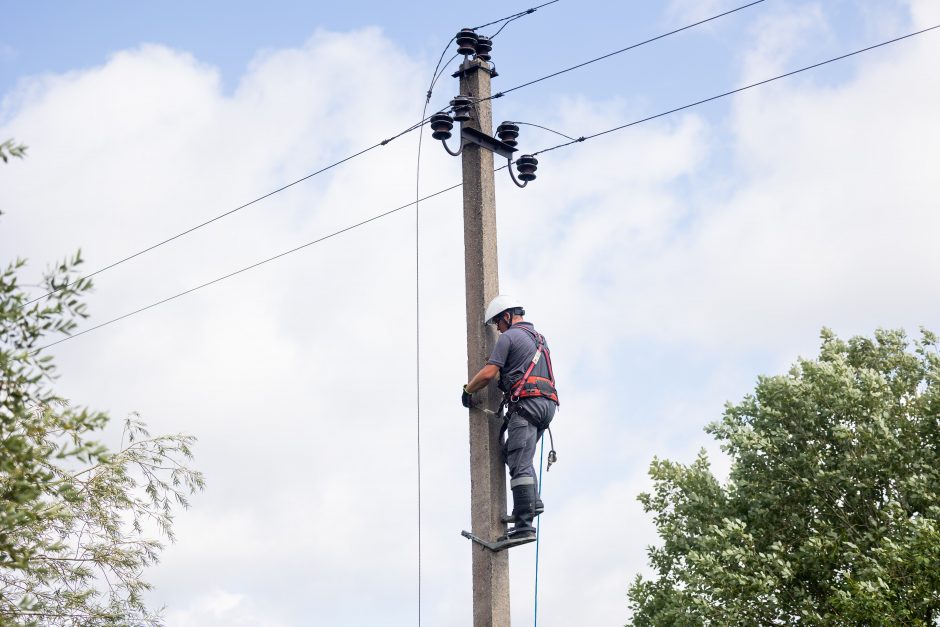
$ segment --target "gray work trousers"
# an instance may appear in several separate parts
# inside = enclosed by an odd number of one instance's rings
[[[511,487],[525,483],[533,483],[536,477],[533,461],[537,443],[554,416],[556,405],[549,399],[538,397],[519,400],[520,407],[534,418],[535,425],[518,413],[512,413],[508,424],[506,441],[503,445],[504,459],[509,469]]]

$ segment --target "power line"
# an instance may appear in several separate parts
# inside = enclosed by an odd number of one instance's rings
[[[487,97],[474,100],[477,103],[502,97],[507,94],[574,70],[656,41],[715,20],[761,3],[766,0],[756,0],[749,3],[671,31],[662,34],[575,65],[532,80],[499,92]],[[452,111],[454,107],[444,108],[444,111]],[[429,89],[427,97],[429,101],[431,93]],[[441,57],[441,61],[446,53],[446,48]],[[440,60],[435,71],[440,67]],[[432,85],[436,83],[437,77]]]
[[[477,30],[505,21],[511,21],[530,14],[533,13],[539,9],[557,2],[560,0],[552,0],[537,6],[511,15],[488,23],[473,27],[472,30]]]
[[[48,297],[58,291],[74,285],[78,282],[95,276],[160,247],[248,207],[300,183],[360,156],[379,147],[384,146],[398,138],[426,124],[429,120],[425,119],[393,136],[298,179],[223,213],[116,261],[95,271],[85,275],[67,284],[24,303],[21,307],[22,308]]]
[[[196,291],[271,262],[339,235],[395,213],[414,205],[413,201],[336,231],[240,269],[194,287],[136,310],[46,345],[35,350],[30,354],[35,354],[43,350],[101,328],[189,294]],[[423,201],[432,198],[462,186],[462,182],[428,195],[419,200]]]
[[[749,3],[685,26],[631,45],[584,62],[552,73],[505,90],[496,93],[488,97],[475,100],[479,102],[499,98],[509,93],[608,58],[698,26],[761,3],[766,0],[756,0]],[[431,99],[431,92],[438,79],[444,73],[444,67],[460,55],[455,55],[442,67],[442,62],[447,50],[455,38],[451,38],[441,56],[435,69],[435,77],[427,94],[427,101]],[[503,28],[510,22],[526,15],[541,7],[554,2],[550,2],[524,12],[474,28],[474,30],[503,21],[505,21]],[[444,109],[444,111],[451,111],[453,107]],[[500,33],[501,28],[493,37]]]
[[[460,55],[455,53],[443,66],[439,63],[437,68],[435,70],[436,73],[434,79],[433,79],[426,95],[426,102],[429,102],[438,79],[441,77],[446,70],[448,65]],[[447,48],[444,52],[445,55],[448,48],[449,50],[449,43]],[[425,115],[426,113],[426,106],[425,108]],[[441,58],[443,60],[443,54]]]
[[[494,38],[511,22],[526,16],[530,15],[539,9],[557,2],[560,0],[552,0],[543,4],[481,25],[469,28],[475,31],[495,24],[504,23],[490,39]],[[455,54],[444,64],[443,60],[452,43],[456,40],[456,34],[448,42],[444,48],[436,65],[430,87],[426,96],[426,101],[430,100],[434,86],[447,67],[452,61],[460,56],[460,54]]]
[[[418,627],[422,625],[422,507],[421,432],[420,343],[420,315],[421,311],[420,300],[420,217],[419,205],[420,199],[420,178],[423,132],[423,128],[419,131],[416,160],[415,203],[415,356],[416,394],[416,432],[417,514],[417,549]],[[428,107],[434,86],[444,69],[435,68],[422,110],[422,118],[426,117]],[[441,61],[450,45],[450,41],[441,56]],[[439,59],[438,67],[442,67]]]
[[[523,125],[530,126],[542,129],[563,137],[570,140],[576,139],[565,134],[550,128],[537,124],[527,122],[515,121],[508,121],[505,123],[510,124]]]
[[[524,14],[512,18],[508,20],[490,37],[490,41],[494,39],[513,21],[520,18],[520,17],[524,17]]]
[[[79,281],[93,277],[131,260],[154,250],[272,196],[335,167],[369,152],[421,127],[429,121],[425,116],[421,121],[392,136],[285,185],[196,225],[96,270],[54,290],[45,293],[23,304],[22,308],[44,299],[58,291],[74,285]],[[495,20],[473,28],[477,29],[504,22],[509,22],[532,13],[545,6],[551,5],[560,0],[553,0],[532,8]],[[432,83],[431,90],[439,77],[437,71],[441,64],[440,60],[435,71],[436,76]],[[440,59],[446,54],[446,47]],[[430,99],[431,89],[426,98]],[[448,48],[454,38],[448,44]]]
[[[541,154],[595,138],[604,135],[633,126],[722,98],[803,72],[816,68],[894,43],[940,28],[940,24],[851,52],[767,79],[666,111],[606,130],[572,140],[568,142],[537,151],[533,155]]]
[[[507,94],[557,76],[631,50],[692,28],[718,19],[761,3],[766,0],[756,0],[749,3],[713,16],[651,38],[589,60],[513,87],[496,93],[482,100],[499,98]]]
[[[565,147],[633,126],[724,97],[786,77],[818,67],[940,28],[939,24],[921,30],[830,59],[715,96],[701,100],[632,122],[587,136],[583,136],[573,141],[543,149],[533,154],[540,154]],[[34,353],[77,337],[152,308],[254,268],[265,264],[323,241],[400,211],[417,203],[414,201],[377,215],[286,251],[180,293],[101,324],[39,348]],[[418,202],[432,198],[462,186],[461,182],[420,198]],[[494,169],[498,171],[509,166],[507,164]]]
[[[20,307],[25,307],[48,297],[57,291],[73,285],[82,280],[91,278],[167,244],[246,208],[335,167],[369,152],[421,127],[429,121],[425,116],[421,121],[392,136],[267,193],[232,209],[218,215],[98,269],[52,291],[47,292],[25,303]],[[497,93],[486,99],[492,99],[598,61],[705,23],[765,1],[756,1],[658,36],[599,57]],[[503,22],[507,23],[530,14],[541,8],[555,3],[560,0],[553,0],[526,10],[473,28],[477,29]],[[426,96],[429,102],[433,87],[442,72],[438,73],[447,48],[446,47],[435,69],[435,76]],[[453,37],[448,44],[453,43]]]
[[[608,58],[712,21],[763,2],[766,0],[756,0],[749,3],[685,26],[631,45],[584,62],[552,73],[547,75],[499,92],[487,97],[473,100],[477,103],[501,97],[509,93]],[[426,102],[430,101],[434,87],[439,79],[443,74],[447,65],[460,55],[455,55],[442,66],[443,59],[451,43],[455,40],[456,36],[451,38],[441,55],[435,68],[434,77],[426,95]],[[490,25],[505,21],[504,27],[510,22],[533,12],[539,8],[558,1],[553,1],[514,15],[474,28],[474,30]],[[446,107],[441,111],[453,111],[454,107]],[[429,118],[425,117],[423,122],[427,122]],[[556,133],[554,130],[540,127]],[[426,106],[424,111],[426,115]],[[533,126],[539,125],[529,124]]]

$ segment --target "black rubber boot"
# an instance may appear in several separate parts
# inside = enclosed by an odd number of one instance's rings
[[[535,499],[534,512],[529,520],[530,525],[535,517],[545,511],[545,504],[539,496],[539,485],[537,481],[536,483],[532,485],[532,490],[535,495]],[[502,521],[507,524],[516,522],[516,507],[513,507],[511,514],[507,514],[502,517]],[[516,489],[513,487],[512,496],[514,506],[516,502]]]
[[[535,516],[537,499],[536,486],[532,484],[519,485],[512,488],[514,506],[512,513],[515,523],[513,527],[507,531],[506,539],[513,540],[536,538],[536,529],[531,523]]]
[[[540,515],[544,512],[544,504],[542,500],[537,496],[536,497],[534,508],[534,517],[538,517]],[[516,518],[513,514],[508,514],[501,517],[502,522],[507,524],[515,522]]]

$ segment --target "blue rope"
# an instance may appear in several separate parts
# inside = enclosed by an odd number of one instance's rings
[[[538,609],[538,580],[539,558],[539,544],[541,535],[540,530],[540,524],[542,516],[539,516],[537,522],[537,534],[535,560],[534,613],[534,626],[537,627]],[[542,470],[544,458],[544,438],[541,443],[539,481],[538,495],[541,497],[542,487]]]

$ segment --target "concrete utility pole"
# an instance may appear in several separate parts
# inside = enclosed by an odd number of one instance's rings
[[[468,379],[484,366],[495,343],[497,333],[490,325],[482,325],[486,304],[499,293],[493,153],[474,144],[465,141],[462,154],[468,368]],[[506,512],[506,486],[500,439],[501,418],[487,414],[481,409],[471,409],[469,424],[470,448],[472,533],[489,541],[505,533],[506,527],[499,518]],[[471,542],[473,587],[473,627],[510,627],[508,551],[494,552]],[[490,97],[491,66],[482,59],[466,60],[461,67],[460,94],[475,99]],[[476,103],[471,119],[462,125],[490,135],[492,131],[491,100]],[[492,385],[478,393],[479,406],[494,409],[499,405],[498,391]]]

